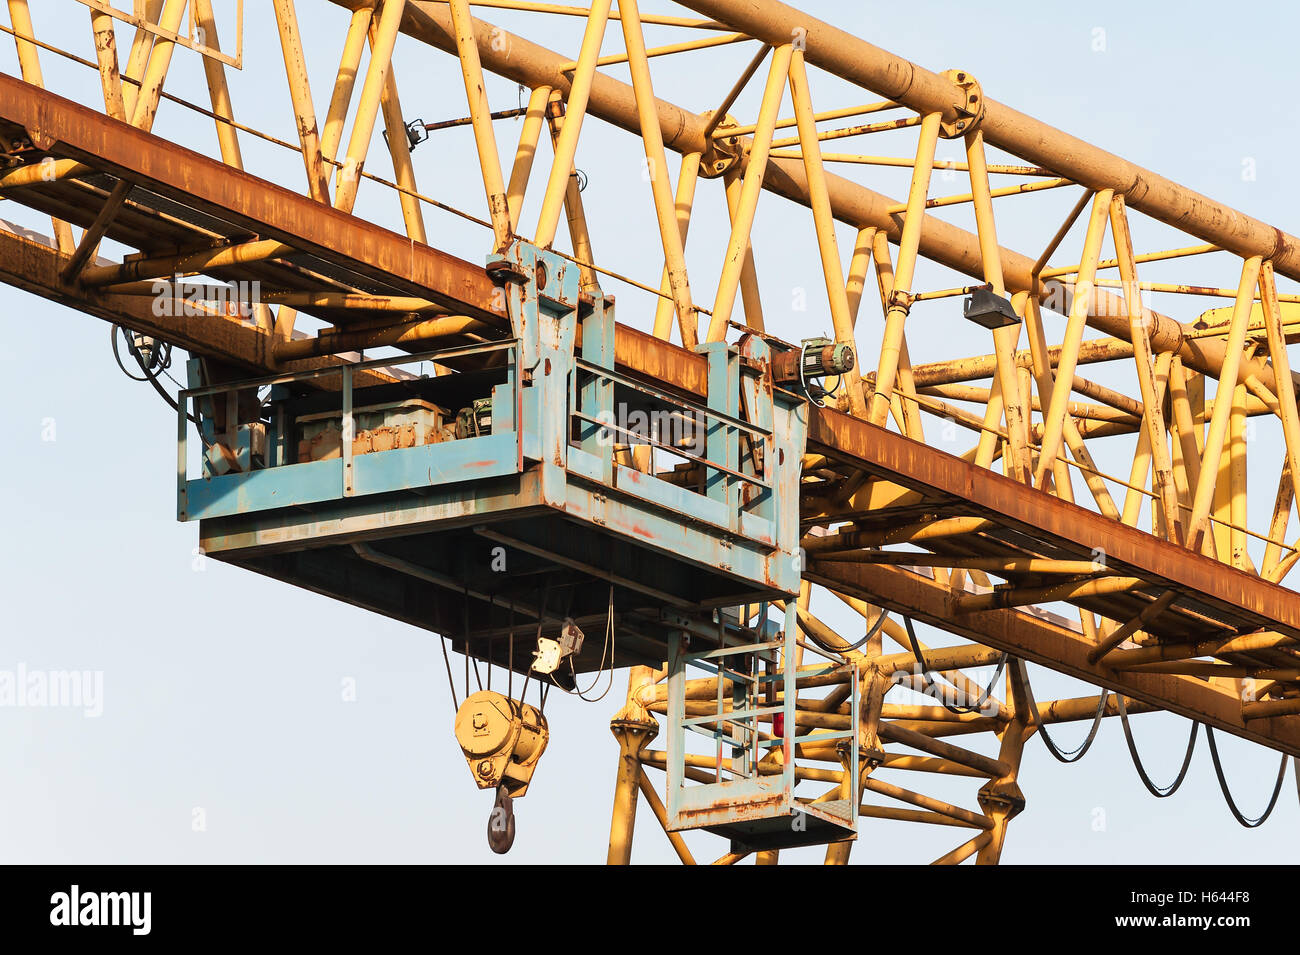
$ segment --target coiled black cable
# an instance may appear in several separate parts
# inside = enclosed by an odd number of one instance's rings
[[[961,715],[974,713],[982,710],[1000,678],[1009,659],[1009,654],[1004,652],[1000,658],[995,672],[975,703],[970,705],[950,704],[946,698],[946,693],[939,690],[930,674],[929,667],[925,660],[910,617],[903,616],[905,627],[914,656],[921,671],[926,693],[939,701],[950,712]]]
[[[1212,760],[1219,785],[1229,809],[1239,824],[1246,828],[1255,828],[1260,826],[1269,818],[1276,806],[1284,780],[1289,757],[1284,753],[1281,759],[1275,786],[1267,806],[1261,815],[1253,819],[1248,819],[1238,808],[1232,796],[1223,771],[1212,728],[1207,725],[1206,730]]]
[[[128,352],[135,360],[141,371],[141,376],[134,375],[124,364],[119,351],[118,340],[119,333],[130,334],[117,324],[111,326],[110,332],[113,355],[121,371],[131,380],[149,383],[153,388],[174,411],[179,411],[178,402],[166,390],[158,380],[158,376],[166,374],[171,364],[172,345],[166,342],[159,342],[159,346],[148,362],[128,338]],[[186,416],[197,428],[201,425],[197,416],[187,411]],[[206,449],[209,445],[200,427],[199,436]]]
[[[1031,715],[1038,732],[1050,754],[1060,762],[1069,764],[1081,760],[1091,747],[1096,738],[1104,715],[1108,697],[1108,690],[1103,687],[1101,692],[1090,730],[1082,742],[1072,750],[1066,751],[1057,746],[1048,733],[1039,713],[1028,675],[1027,666],[1023,661],[1018,661]]]
[[[1185,779],[1195,747],[1200,724],[1193,721],[1187,747],[1181,767],[1175,778],[1168,786],[1160,787],[1153,782],[1146,771],[1139,755],[1129,722],[1123,695],[1117,693],[1117,698],[1123,731],[1133,764],[1142,782],[1149,792],[1157,798],[1165,798],[1174,794],[1180,787]],[[1207,735],[1210,740],[1212,756],[1214,752],[1213,736],[1207,726]],[[1217,756],[1213,756],[1217,767]]]

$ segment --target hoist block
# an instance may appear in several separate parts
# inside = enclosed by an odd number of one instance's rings
[[[483,690],[470,695],[460,706],[455,717],[455,735],[480,790],[504,786],[511,799],[523,796],[549,739],[546,719],[535,707],[493,691]]]

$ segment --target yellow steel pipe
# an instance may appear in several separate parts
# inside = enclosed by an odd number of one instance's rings
[[[707,335],[707,341],[720,341],[724,339],[733,308],[747,253],[758,201],[762,188],[773,131],[785,89],[792,55],[792,47],[787,43],[774,49],[760,107],[756,133],[748,156],[739,205],[724,260]]]
[[[802,50],[793,50],[789,70],[790,89],[809,187],[809,199],[812,211],[835,338],[840,344],[847,345],[855,356],[860,354],[854,336],[853,325],[834,227],[834,221],[818,144],[816,124]],[[848,393],[850,413],[857,417],[866,417],[867,408],[861,385],[860,369],[857,361],[843,378]]]
[[[1061,600],[1066,601],[1110,594],[1127,592],[1146,584],[1141,578],[1121,576],[1115,576],[1032,587],[1026,587],[994,591],[990,593],[960,595],[954,599],[954,611],[958,613],[971,613]]]
[[[612,0],[595,0],[589,12],[576,69],[572,78],[566,105],[564,126],[555,148],[555,154],[544,194],[534,242],[548,248],[554,240],[576,154],[577,144],[585,116],[600,48],[609,16]]]
[[[455,29],[459,58],[470,114],[472,127],[497,250],[504,249],[509,242],[512,234],[511,220],[483,73],[474,34],[474,21],[470,13],[468,0],[448,0],[453,25]]]
[[[919,247],[924,216],[924,203],[927,199],[935,150],[940,130],[941,116],[935,112],[924,117],[921,127],[897,259],[894,267],[891,300],[886,316],[880,356],[868,418],[873,424],[883,425],[886,419],[898,371],[908,306],[898,299],[899,293],[910,292]]]
[[[677,312],[683,347],[694,348],[698,342],[698,321],[692,301],[685,259],[682,232],[678,221],[673,192],[670,185],[665,152],[639,13],[637,0],[619,0],[619,10],[622,15],[622,26],[639,118],[648,174],[673,302]]]
[[[309,186],[309,193],[313,199],[325,203],[329,202],[328,177],[322,155],[319,135],[294,0],[274,0],[274,8],[293,109]]]
[[[1236,386],[1241,365],[1247,325],[1263,261],[1257,256],[1245,260],[1232,319],[1232,326],[1227,343],[1224,363],[1220,371],[1210,426],[1200,466],[1200,478],[1197,484],[1192,513],[1187,526],[1187,542],[1190,549],[1199,550],[1213,503],[1219,468],[1231,412],[1231,403],[1228,397]]]
[[[351,212],[356,200],[358,188],[385,88],[393,51],[402,20],[406,0],[381,0],[378,23],[370,25],[371,56],[354,118],[348,146],[339,170],[334,202],[335,207],[346,212]]]
[[[1079,274],[1056,374],[1056,378],[1045,418],[1045,428],[1038,468],[1034,478],[1035,486],[1042,488],[1053,461],[1060,450],[1064,435],[1066,410],[1077,357],[1088,315],[1092,297],[1092,287],[1105,229],[1106,220],[1113,191],[1106,189],[1095,196],[1085,239]]]
[[[521,129],[507,192],[507,203],[512,231],[518,228],[523,201],[534,162],[541,131],[546,119],[546,110],[551,91],[550,86],[538,86],[531,91]]]

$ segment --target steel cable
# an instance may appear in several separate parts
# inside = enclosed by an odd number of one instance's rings
[[[862,647],[878,633],[882,627],[888,614],[888,609],[882,609],[875,622],[864,636],[860,640],[842,647],[834,647],[820,640],[817,636],[807,629],[803,631],[816,645],[830,653],[842,654],[856,650]]]
[[[1146,771],[1140,758],[1128,719],[1128,715],[1122,694],[1116,694],[1123,731],[1133,764],[1142,782],[1149,792],[1157,798],[1165,798],[1174,794],[1181,786],[1186,776],[1195,747],[1200,724],[1194,721],[1181,767],[1175,778],[1168,786],[1162,787],[1156,785]],[[1207,726],[1207,735],[1210,741],[1212,756],[1214,752],[1213,736]],[[1215,761],[1217,768],[1217,755]]]
[[[969,714],[981,711],[991,695],[993,688],[1000,678],[1009,659],[1009,654],[1003,652],[993,675],[974,704],[966,705],[949,703],[944,692],[938,689],[936,683],[930,675],[930,670],[916,637],[911,619],[907,616],[903,616],[905,627],[914,656],[921,671],[921,675],[925,683],[925,692],[940,702],[950,712],[957,714]],[[956,690],[960,693],[965,691]]]
[[[1212,728],[1207,725],[1206,730],[1212,760],[1219,785],[1229,809],[1239,824],[1246,828],[1255,828],[1261,826],[1270,816],[1277,804],[1284,780],[1289,757],[1286,753],[1282,756],[1274,789],[1267,806],[1261,815],[1253,819],[1247,819],[1238,808],[1232,796],[1223,771]]]
[[[1108,697],[1108,689],[1102,688],[1097,707],[1090,730],[1082,742],[1075,748],[1067,752],[1057,746],[1048,733],[1039,713],[1028,675],[1027,666],[1023,661],[1018,661],[1029,705],[1030,714],[1049,753],[1060,762],[1068,764],[1081,760],[1088,751],[1095,740],[1103,718]]]

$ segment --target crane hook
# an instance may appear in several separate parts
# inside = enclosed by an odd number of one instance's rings
[[[488,845],[495,854],[506,854],[512,846],[515,838],[516,828],[512,799],[505,786],[501,785],[497,789],[495,801],[488,820],[487,833]]]

